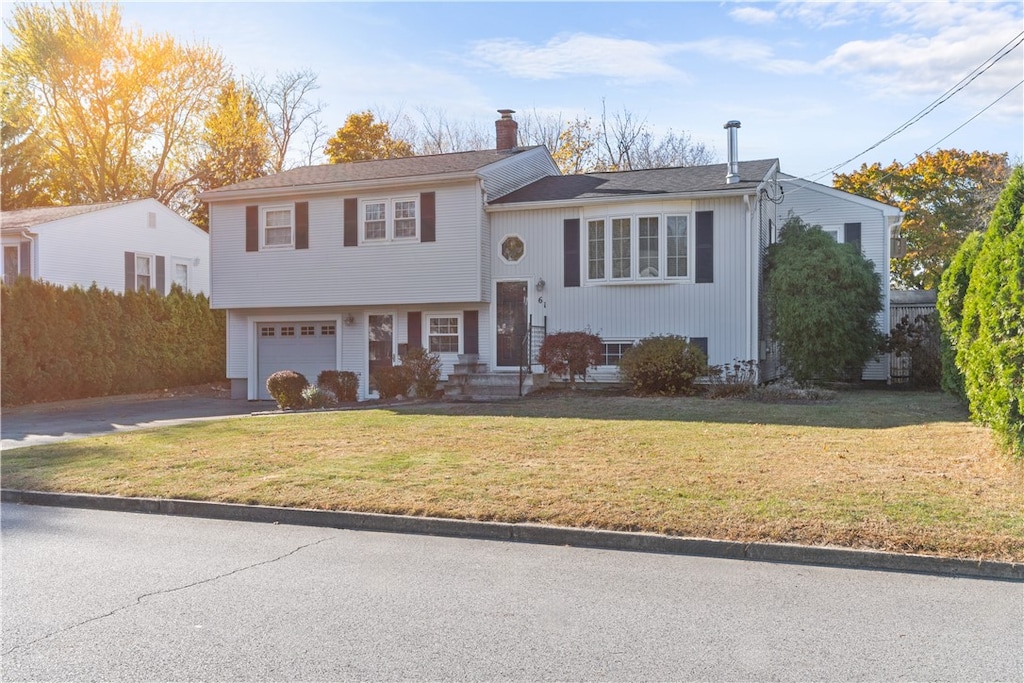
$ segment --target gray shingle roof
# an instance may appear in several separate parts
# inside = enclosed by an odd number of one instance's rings
[[[551,176],[540,179],[492,202],[496,205],[528,202],[586,200],[602,198],[647,197],[664,194],[700,194],[756,188],[778,159],[739,162],[740,179],[740,183],[726,184],[727,164],[574,175],[570,176]]]
[[[470,173],[517,153],[533,148],[519,148],[508,151],[486,150],[409,157],[301,167],[203,192],[203,197],[215,199],[217,194],[236,191],[270,189],[282,189],[350,182],[407,178],[443,174]]]
[[[68,206],[38,207],[0,212],[0,226],[4,232],[9,232],[29,229],[37,225],[56,221],[83,214],[102,210],[140,200],[122,200],[93,204]]]

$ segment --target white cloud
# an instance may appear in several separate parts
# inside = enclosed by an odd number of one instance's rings
[[[758,7],[746,6],[733,9],[729,12],[730,17],[741,23],[756,25],[766,25],[774,23],[777,18],[777,14],[772,11],[762,9]]]
[[[555,79],[573,76],[599,76],[634,82],[677,81],[687,77],[665,60],[678,49],[674,46],[654,44],[636,40],[613,38],[584,34],[559,35],[543,45],[532,45],[518,39],[502,39],[476,42],[471,55],[476,59],[492,65],[515,77],[535,79]]]

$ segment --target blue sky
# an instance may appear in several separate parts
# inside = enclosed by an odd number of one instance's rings
[[[851,158],[857,158],[838,170],[849,171],[866,162],[906,162],[931,147],[1008,152],[1013,162],[1024,156],[1024,85],[1024,48],[1020,45],[921,120],[865,154],[857,156],[934,103],[969,74],[1018,40],[1024,28],[1024,4],[1018,2],[628,2],[463,2],[436,3],[122,2],[123,17],[146,33],[167,32],[187,41],[203,41],[219,49],[240,76],[308,68],[318,73],[325,126],[333,133],[350,113],[368,109],[415,114],[418,109],[442,110],[454,119],[492,131],[497,108],[558,115],[565,121],[578,116],[600,117],[603,101],[609,112],[628,110],[659,133],[684,131],[725,157],[724,121],[740,119],[739,148],[742,159],[779,157],[786,173],[813,178]]]

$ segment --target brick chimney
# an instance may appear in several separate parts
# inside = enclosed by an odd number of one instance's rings
[[[495,122],[496,134],[496,149],[499,151],[505,151],[514,149],[518,147],[518,123],[511,117],[515,110],[507,109],[497,110],[502,117]]]

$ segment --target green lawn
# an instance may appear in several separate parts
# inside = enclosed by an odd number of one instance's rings
[[[412,403],[344,411],[258,416],[127,433],[10,451],[3,455],[2,478],[4,488],[207,500],[629,530],[737,540],[797,542],[984,559],[1024,561],[1024,466],[1000,453],[989,430],[970,424],[963,408],[942,394],[887,391],[849,391],[828,402],[793,404],[695,398],[638,398],[582,392],[550,394],[502,403]]]

